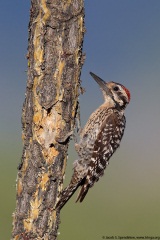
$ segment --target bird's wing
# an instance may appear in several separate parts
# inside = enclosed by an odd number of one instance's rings
[[[91,158],[91,160],[88,167],[88,172],[84,183],[82,186],[79,194],[77,200],[78,201],[82,202],[88,191],[90,187],[91,187],[95,184],[94,183],[98,181],[100,176],[102,176],[106,167],[109,163],[110,158],[117,148],[119,146],[121,138],[122,138],[125,126],[125,117],[124,117],[120,119],[118,115],[114,113],[107,116],[101,127],[96,140],[94,144],[93,152]]]

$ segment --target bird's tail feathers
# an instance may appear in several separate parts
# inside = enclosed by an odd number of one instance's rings
[[[87,185],[86,184],[82,185],[82,186],[76,200],[76,202],[80,201],[81,203],[83,201],[90,187]]]
[[[72,196],[79,186],[80,185],[79,182],[78,183],[74,185],[70,184],[69,185],[69,186],[64,189],[61,194],[60,199],[56,205],[56,208],[60,210],[68,201]]]

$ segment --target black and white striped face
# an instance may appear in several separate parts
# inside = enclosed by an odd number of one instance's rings
[[[112,82],[108,82],[108,83],[104,81],[96,75],[94,73],[90,73],[91,75],[98,84],[100,87],[103,93],[105,99],[107,102],[110,98],[111,99],[113,100],[114,104],[118,105],[121,109],[125,109],[125,108],[130,101],[130,93],[128,89],[122,85],[118,83]]]
[[[130,93],[128,89],[122,85],[118,83],[113,82],[110,82],[106,83],[106,84],[108,88],[112,94],[112,98],[120,107],[124,109],[130,101]]]

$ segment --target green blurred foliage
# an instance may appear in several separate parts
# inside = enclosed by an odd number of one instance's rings
[[[16,185],[17,167],[20,162],[22,150],[20,134],[16,136],[11,134],[9,135],[7,139],[5,136],[1,139],[0,144],[0,160],[1,158],[0,165],[0,188],[1,192],[0,203],[0,240],[7,240],[11,238],[12,220],[12,212],[13,214],[15,208],[16,192]],[[2,137],[2,133],[1,131],[1,135]]]

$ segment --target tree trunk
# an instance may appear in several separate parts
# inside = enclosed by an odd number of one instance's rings
[[[25,101],[23,106],[22,121],[23,130],[22,137],[24,143],[22,159],[18,172],[17,183],[16,209],[13,215],[13,227],[12,238],[17,240],[22,239],[28,240],[33,239],[56,239],[58,227],[60,219],[59,212],[54,210],[54,206],[58,199],[62,187],[66,164],[68,146],[71,133],[74,128],[76,116],[80,83],[79,82],[81,68],[83,63],[82,48],[84,29],[84,5],[83,0],[71,0],[67,1],[57,0],[31,0],[29,31],[28,60],[28,77]]]

